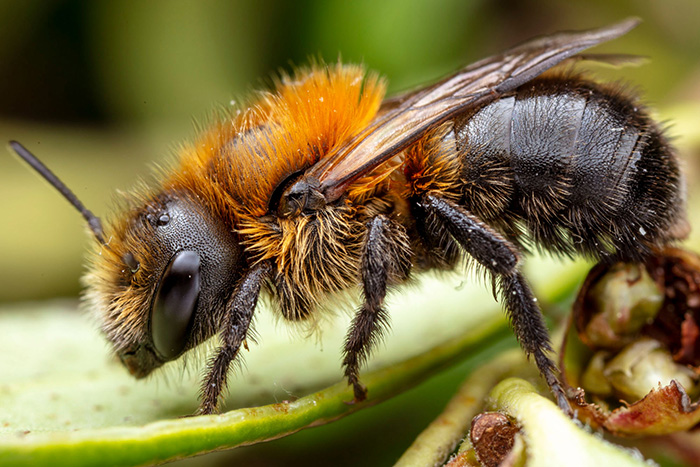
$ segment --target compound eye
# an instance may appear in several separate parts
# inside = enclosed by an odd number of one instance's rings
[[[193,251],[180,251],[174,255],[165,270],[159,283],[152,309],[151,320],[151,330],[153,342],[156,350],[163,359],[170,360],[176,357],[184,350],[193,319],[200,291],[200,259],[199,254]]]

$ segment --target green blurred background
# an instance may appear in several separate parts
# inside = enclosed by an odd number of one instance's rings
[[[605,25],[630,16],[639,16],[644,23],[624,37],[597,50],[647,55],[652,60],[642,67],[617,70],[595,68],[595,75],[634,84],[670,126],[692,181],[698,171],[700,133],[700,4],[697,0],[551,1],[480,0],[300,1],[132,0],[102,1],[0,0],[0,140],[18,139],[44,160],[98,216],[107,215],[116,190],[127,190],[140,178],[149,178],[151,166],[172,157],[177,143],[194,136],[194,122],[205,122],[215,110],[264,85],[278,71],[320,56],[329,61],[362,62],[388,77],[392,93],[430,81],[475,60],[533,36],[565,29],[583,29]],[[0,159],[0,303],[77,296],[84,252],[89,241],[81,217],[52,189],[7,152]],[[440,393],[430,392],[403,401],[421,404],[421,414],[405,413],[400,429],[391,408],[374,415],[365,411],[337,424],[340,431],[308,431],[277,443],[277,452],[263,445],[235,455],[247,465],[278,465],[305,464],[307,442],[327,440],[325,447],[312,450],[333,459],[339,445],[357,452],[347,459],[373,458],[380,465],[395,458],[445,402],[464,369]],[[363,445],[363,432],[374,427],[373,436],[407,437],[391,450],[383,442]],[[227,462],[226,454],[199,459],[203,462]]]
[[[107,215],[115,190],[128,190],[139,177],[149,177],[151,165],[172,156],[177,143],[194,135],[194,122],[206,121],[214,110],[267,83],[278,70],[306,63],[309,57],[361,62],[389,77],[391,92],[422,84],[466,64],[537,34],[601,26],[634,14],[645,22],[628,35],[599,49],[650,56],[652,62],[639,68],[599,72],[634,83],[665,117],[676,122],[673,131],[684,150],[695,135],[681,126],[686,116],[677,114],[677,108],[700,100],[700,1],[501,1],[414,0],[334,2],[305,0],[301,1],[96,1],[0,0],[0,140],[18,139],[40,156],[97,215]],[[78,295],[83,253],[88,239],[79,214],[7,151],[0,161],[0,302]]]

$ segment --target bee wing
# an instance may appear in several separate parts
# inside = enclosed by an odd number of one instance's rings
[[[385,102],[379,116],[364,130],[346,145],[324,158],[307,170],[303,177],[321,190],[327,202],[336,201],[351,183],[391,158],[419,139],[424,133],[461,112],[487,103],[531,80],[552,67],[588,48],[621,36],[639,24],[639,19],[631,18],[610,26],[594,30],[575,32],[564,32],[533,39],[500,54],[479,61],[464,68],[455,74],[429,87]]]

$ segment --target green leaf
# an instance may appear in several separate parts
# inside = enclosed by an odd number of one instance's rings
[[[5,357],[0,363],[0,465],[130,465],[149,464],[281,437],[310,426],[326,423],[392,396],[420,382],[443,367],[494,342],[509,332],[487,289],[477,285],[460,289],[461,280],[428,277],[416,288],[394,296],[390,304],[394,328],[385,345],[372,360],[369,371],[364,371],[363,382],[368,386],[370,398],[362,404],[348,405],[353,395],[341,377],[339,349],[350,317],[339,314],[325,323],[321,350],[314,339],[295,338],[266,310],[259,311],[256,326],[260,345],[253,345],[246,358],[246,367],[232,378],[228,408],[278,401],[261,407],[236,410],[216,416],[177,418],[192,413],[197,406],[198,370],[182,371],[181,363],[168,367],[169,385],[158,376],[142,382],[133,380],[117,362],[107,358],[108,348],[88,318],[74,311],[74,303],[31,306],[0,312],[0,351]],[[334,382],[330,387],[305,397],[297,397]],[[199,358],[189,358],[191,364],[204,360],[200,352]],[[465,302],[471,310],[465,313]]]

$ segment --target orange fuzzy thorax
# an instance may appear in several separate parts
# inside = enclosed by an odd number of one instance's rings
[[[264,94],[246,110],[217,124],[203,135],[197,143],[184,149],[179,166],[163,185],[167,190],[184,187],[217,205],[223,202],[230,204],[237,219],[261,217],[267,213],[269,200],[275,189],[291,174],[307,168],[350,139],[367,125],[378,112],[385,90],[384,82],[375,75],[366,76],[362,67],[337,64],[329,66],[315,66],[297,71],[293,77],[286,76],[279,80],[273,93]]]

